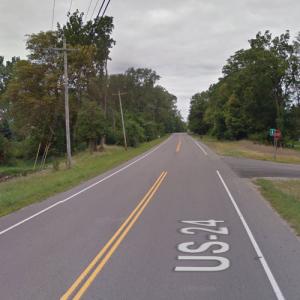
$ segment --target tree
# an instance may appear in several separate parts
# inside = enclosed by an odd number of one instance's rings
[[[8,83],[12,76],[14,65],[20,60],[19,57],[12,57],[11,61],[6,61],[6,63],[4,63],[4,57],[2,56],[0,56],[0,95],[4,93],[7,87]]]
[[[73,14],[69,14],[69,19],[66,25],[62,26],[58,23],[58,32],[59,36],[65,35],[67,40],[73,47],[78,46],[83,46],[84,48],[88,46],[93,46],[95,50],[95,54],[93,58],[94,66],[97,74],[104,74],[105,63],[109,59],[110,50],[115,43],[111,36],[114,27],[113,24],[113,18],[108,16],[102,17],[98,17],[93,20],[90,20],[86,23],[84,23],[83,18],[83,13],[80,13],[77,9]]]
[[[0,165],[3,164],[8,163],[11,158],[11,146],[8,140],[1,134],[0,135]]]
[[[205,119],[205,113],[207,109],[209,99],[208,96],[208,92],[201,92],[203,93],[198,93],[191,97],[190,110],[188,119],[189,123],[189,128],[191,131],[201,135],[206,134],[209,128],[207,123]]]
[[[50,155],[62,155],[65,150],[64,80],[63,75],[64,66],[62,53],[52,49],[63,47],[63,36],[67,39],[67,47],[77,50],[68,52],[69,90],[71,142],[74,149],[81,149],[82,144],[89,143],[90,149],[95,150],[97,142],[103,141],[103,136],[107,134],[107,141],[113,143],[122,143],[122,125],[120,119],[120,111],[118,99],[115,95],[119,90],[127,93],[123,98],[123,107],[129,144],[135,146],[144,141],[153,139],[168,132],[184,129],[184,124],[176,106],[176,97],[158,84],[159,76],[155,71],[147,68],[129,69],[123,74],[107,75],[106,70],[107,61],[110,60],[110,52],[115,42],[111,36],[113,28],[113,21],[111,17],[96,18],[85,23],[83,19],[83,14],[77,11],[68,15],[68,19],[65,25],[58,24],[55,31],[40,32],[27,35],[26,47],[29,52],[27,60],[13,61],[9,64],[0,59],[0,90],[1,95],[0,119],[6,121],[0,122],[0,133],[7,138],[13,138],[24,143],[27,148],[26,152],[33,158],[41,142],[41,153],[51,145]]]
[[[254,134],[262,134],[270,128],[280,128],[286,137],[289,133],[287,123],[291,105],[299,88],[297,79],[299,75],[299,61],[295,55],[296,51],[292,43],[289,42],[290,36],[288,31],[281,35],[273,38],[271,32],[267,31],[264,34],[258,33],[254,39],[249,40],[250,49],[243,49],[238,51],[228,59],[227,63],[223,68],[223,78],[220,78],[218,83],[211,86],[207,94],[207,104],[206,108],[201,107],[197,108],[196,103],[192,102],[189,119],[192,126],[192,130],[201,132],[203,123],[198,120],[196,113],[201,114],[200,119],[205,121],[209,124],[210,132],[219,138],[239,139],[247,137]],[[204,118],[203,117],[203,109],[205,109]]]
[[[11,120],[10,119],[8,113],[8,107],[9,103],[3,99],[3,95],[5,92],[7,88],[9,82],[13,75],[13,71],[16,64],[20,59],[17,57],[13,57],[10,61],[6,61],[6,63],[4,63],[4,57],[0,56],[0,135],[8,139],[12,139],[12,131],[10,127]]]
[[[12,121],[12,126],[19,139],[31,138],[35,145],[33,148],[38,148],[38,144],[42,143],[42,150],[46,145],[51,142],[55,134],[63,125],[61,116],[64,110],[61,91],[62,87],[62,83],[58,84],[60,76],[58,72],[49,72],[47,65],[34,63],[22,60],[16,63],[14,70],[13,76],[9,83],[3,98],[8,104],[8,113]],[[32,156],[34,156],[36,150],[33,149]]]
[[[135,147],[137,147],[140,143],[145,141],[145,134],[144,129],[133,117],[128,114],[126,116],[125,114],[126,121],[125,125],[126,129],[127,140],[128,146]]]
[[[89,145],[91,153],[96,150],[97,140],[99,140],[101,136],[105,134],[106,130],[105,118],[103,112],[99,106],[95,101],[85,101],[80,110],[78,114],[76,126],[76,133],[78,141],[84,141]]]
[[[176,107],[176,97],[161,86],[157,85],[157,82],[160,77],[156,72],[150,69],[138,69],[130,68],[123,74],[118,74],[110,76],[109,83],[109,97],[111,100],[109,110],[109,118],[113,128],[117,125],[120,129],[120,125],[116,121],[116,117],[119,113],[119,104],[114,94],[119,91],[124,91],[127,93],[122,97],[124,112],[129,114],[131,119],[138,123],[140,127],[144,130],[145,138],[149,140],[166,133],[184,129],[183,121]],[[142,133],[139,137],[143,137]]]

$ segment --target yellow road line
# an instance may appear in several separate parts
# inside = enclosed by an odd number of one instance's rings
[[[107,262],[110,258],[131,229],[138,219],[140,215],[141,215],[145,208],[151,200],[163,181],[167,174],[167,172],[164,172],[164,174],[162,178],[161,178],[159,182],[149,196],[146,201],[141,208],[121,235],[99,264],[78,292],[73,299],[75,300],[79,300],[92,283],[95,279],[96,277],[101,271]]]
[[[179,141],[176,148],[176,153],[178,153],[180,151],[182,143],[180,139]]]
[[[143,198],[138,205],[132,212],[120,227],[113,236],[91,262],[88,266],[80,275],[73,284],[68,290],[60,299],[63,300],[67,300],[75,290],[83,281],[85,278],[96,265],[100,260],[104,254],[114,242],[119,235],[129,222],[129,224],[126,230],[128,232],[141,213],[149,202],[167,174],[167,172],[162,172],[161,174]],[[125,237],[124,233],[119,237],[119,241],[120,240],[123,235],[122,241]],[[77,297],[79,293],[83,288],[83,286],[78,293],[75,297]],[[82,297],[81,296],[88,287],[82,292],[82,294],[78,297]],[[133,218],[137,211],[139,211],[137,215]],[[112,254],[106,259],[107,261]],[[106,255],[103,260],[108,256]],[[93,275],[96,270],[91,274]],[[93,279],[88,286],[92,283]],[[72,298],[75,299],[80,299],[78,298]],[[130,222],[131,218],[133,220]],[[105,262],[103,266],[107,263]],[[100,270],[96,275],[101,271]]]

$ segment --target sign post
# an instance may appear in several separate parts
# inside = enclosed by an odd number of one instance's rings
[[[278,144],[278,139],[279,141],[282,137],[282,134],[280,130],[281,129],[273,129],[273,128],[269,130],[269,134],[272,138],[273,137],[274,153],[274,160],[276,160]]]

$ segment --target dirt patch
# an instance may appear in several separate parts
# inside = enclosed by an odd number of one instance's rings
[[[8,175],[4,175],[0,174],[0,183],[3,182],[7,181],[15,177],[16,176]]]

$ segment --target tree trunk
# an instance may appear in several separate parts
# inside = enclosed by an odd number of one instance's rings
[[[101,136],[99,151],[102,151],[100,152],[104,151],[105,139],[105,135]]]
[[[89,141],[89,145],[90,153],[93,153],[96,149],[96,143],[94,139],[90,139]]]

